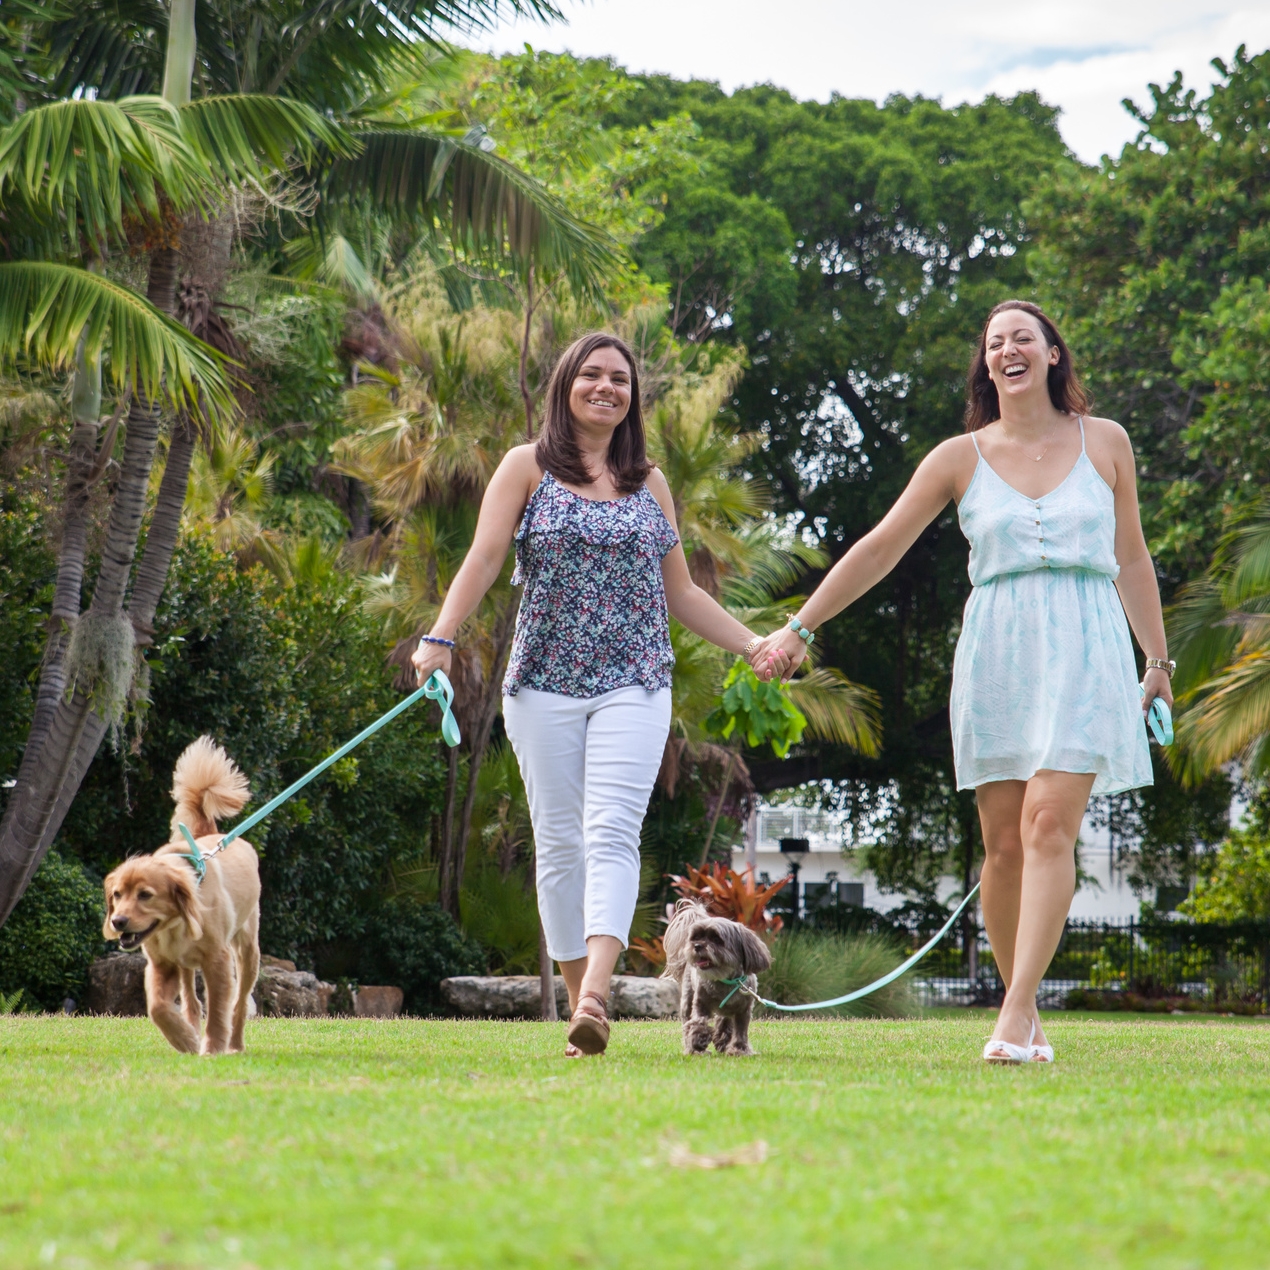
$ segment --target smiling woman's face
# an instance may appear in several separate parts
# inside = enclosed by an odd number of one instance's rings
[[[631,372],[625,357],[616,347],[604,346],[596,349],[587,357],[574,380],[570,391],[569,406],[574,419],[585,426],[613,428],[627,416],[631,400]]]
[[[1052,347],[1047,344],[1042,327],[1033,315],[1021,310],[1005,310],[991,319],[985,339],[987,368],[1001,400],[1023,397],[1036,391],[1047,392],[1048,367],[1058,364],[1060,352],[1057,346]]]

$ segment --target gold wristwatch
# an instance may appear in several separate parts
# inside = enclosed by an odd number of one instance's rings
[[[1147,657],[1145,661],[1145,668],[1148,669],[1156,668],[1164,670],[1171,680],[1176,669],[1176,662],[1173,660]]]

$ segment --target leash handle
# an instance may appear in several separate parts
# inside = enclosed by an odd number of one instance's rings
[[[452,713],[454,690],[447,676],[438,669],[432,674],[427,682],[335,751],[324,760],[225,835],[211,854],[220,851],[245,833],[337,761],[375,733],[423,697],[438,701],[442,706],[442,736],[449,746],[456,747],[461,739],[459,729]]]
[[[1146,722],[1157,743],[1162,746],[1168,746],[1174,743],[1174,730],[1170,708],[1162,698],[1156,697],[1152,701],[1146,715]],[[1140,697],[1144,697],[1145,693],[1144,685],[1140,685]]]

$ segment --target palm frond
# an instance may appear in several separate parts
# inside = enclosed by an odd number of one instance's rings
[[[159,97],[132,97],[119,102],[72,99],[29,109],[0,133],[0,200],[11,202],[15,196],[34,212],[66,221],[66,234],[76,248],[78,225],[96,250],[103,250],[109,238],[122,239],[124,216],[131,214],[161,220],[161,195],[179,209],[207,200],[214,184],[201,159],[183,135],[178,111]]]
[[[412,129],[395,129],[379,126],[355,132],[363,150],[354,158],[336,158],[329,166],[325,181],[327,201],[365,201],[396,218],[416,225],[421,221],[441,221],[454,246],[479,256],[509,257],[522,265],[534,264],[540,272],[564,274],[577,294],[598,298],[603,280],[616,266],[615,248],[603,233],[580,222],[538,182],[499,157],[453,137]]]
[[[872,689],[856,684],[835,668],[818,667],[791,681],[788,687],[791,699],[806,718],[808,733],[820,739],[839,742],[868,757],[876,756],[880,752],[882,728],[879,697]]]
[[[70,368],[82,333],[88,355],[96,356],[109,344],[108,373],[116,388],[150,398],[166,397],[174,407],[230,415],[237,409],[225,375],[225,359],[173,319],[159,312],[148,301],[117,283],[74,266],[48,262],[0,262],[0,360],[26,358],[55,371]]]
[[[320,148],[342,158],[355,154],[358,145],[347,133],[306,104],[288,98],[255,94],[233,94],[200,98],[180,108],[180,125],[193,148],[220,180],[230,183],[261,179],[265,168],[284,171],[291,162],[311,163]]]
[[[1226,621],[1227,609],[1223,601],[1221,585],[1211,577],[1205,577],[1187,585],[1166,613],[1168,646],[1178,665],[1173,684],[1175,694],[1181,697],[1196,688],[1232,656],[1239,639],[1238,627]]]
[[[1184,778],[1206,775],[1248,751],[1270,732],[1270,648],[1262,646],[1242,655],[1204,685],[1202,698],[1181,714],[1177,724],[1177,747]]]

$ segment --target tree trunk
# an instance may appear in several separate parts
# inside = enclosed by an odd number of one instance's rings
[[[527,273],[526,286],[525,317],[519,359],[519,385],[526,416],[526,441],[532,441],[534,437],[534,397],[530,390],[528,380],[528,360],[530,348],[532,318],[535,306],[534,293],[534,267],[530,265]]]
[[[72,402],[73,429],[67,463],[65,503],[54,595],[33,718],[18,778],[30,780],[31,769],[47,735],[65,688],[64,660],[72,629],[80,614],[86,548],[88,500],[97,456],[96,450],[101,410],[101,356],[88,360],[82,335],[77,353]]]
[[[28,741],[22,764],[29,777],[18,781],[0,823],[0,925],[7,919],[43,858],[62,821],[57,811],[70,802],[62,796],[74,773],[78,776],[68,792],[72,799],[107,726],[91,727],[89,696],[77,689],[69,701],[60,699],[41,744],[34,748]],[[145,510],[150,474],[157,445],[159,428],[159,402],[137,398],[129,412],[120,477],[110,516],[102,559],[89,613],[106,618],[121,615]],[[148,297],[155,307],[170,314],[174,311],[177,252],[171,248],[158,249],[151,256]],[[78,754],[80,745],[92,742],[91,754]]]
[[[558,1017],[555,995],[553,962],[548,950],[544,929],[539,917],[539,960],[541,1003],[541,1016],[546,1021],[557,1021]]]
[[[479,774],[501,699],[501,685],[515,624],[519,598],[512,592],[495,628],[492,664],[485,682],[485,691],[476,727],[469,739],[469,768],[459,827],[453,843],[452,860],[449,876],[452,893],[453,912],[457,914],[466,861],[466,848],[470,830]],[[443,898],[443,904],[449,911],[449,906]]]
[[[458,778],[458,747],[447,747],[447,779],[441,831],[441,853],[439,866],[438,895],[440,906],[452,916],[457,923],[461,919],[458,899],[458,888],[452,885],[451,876],[454,866],[454,815]]]
[[[720,814],[731,780],[735,757],[735,753],[729,749],[721,786],[711,818],[702,853],[699,868],[704,870],[707,864],[709,852],[713,839]]]
[[[189,104],[191,97],[192,81],[196,55],[195,0],[171,0],[170,8],[168,37],[162,95],[165,100],[177,107]]]
[[[129,612],[138,646],[147,647],[153,643],[153,622],[166,582],[179,531],[189,480],[189,474],[197,442],[197,427],[185,414],[173,428],[165,467],[129,605]]]

